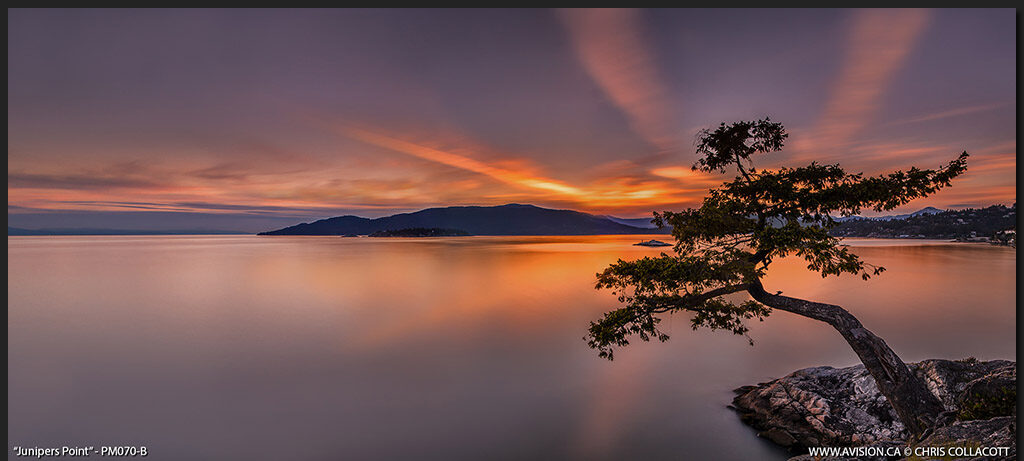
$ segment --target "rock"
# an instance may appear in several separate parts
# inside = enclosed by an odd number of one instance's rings
[[[1005,455],[978,457],[973,459],[1000,460],[1016,460],[1016,416],[1003,416],[987,419],[968,421],[957,421],[945,426],[936,428],[933,433],[921,441],[912,446],[917,447],[1005,447],[1009,448]]]
[[[956,408],[956,400],[964,391],[970,382],[987,375],[1006,373],[1012,373],[1012,379],[1015,384],[1016,363],[1011,361],[999,360],[981,362],[972,358],[954,361],[933,359],[923,361],[916,364],[909,364],[926,383],[930,390],[940,398],[945,406],[950,409]]]
[[[794,439],[794,443],[779,445],[804,447],[821,445],[844,446],[867,443],[879,439],[903,434],[903,427],[863,366],[838,369],[827,367],[817,367],[800,370],[780,379],[768,382],[736,397],[733,404],[749,424],[763,431],[773,428],[782,429]]]
[[[787,376],[754,386],[747,386],[737,389],[733,405],[743,421],[759,430],[759,434],[778,444],[799,452],[810,446],[852,446],[888,444],[906,445],[907,432],[863,365],[844,368],[816,367],[796,371]],[[989,436],[978,432],[992,427],[969,421],[957,421],[972,417],[992,418],[1002,413],[1016,415],[1016,362],[999,360],[983,362],[971,359],[957,361],[928,360],[908,365],[943,403],[948,411],[940,418],[947,426],[936,429],[929,437],[960,437],[975,441]],[[1010,388],[1014,399],[1009,399]],[[965,415],[964,408],[972,409]],[[1009,429],[1015,434],[1015,425]]]
[[[1001,416],[1016,416],[1016,390],[1015,367],[1007,367],[969,382],[956,400],[956,405],[959,410],[957,417],[962,420],[986,419]]]
[[[792,446],[796,443],[796,439],[786,431],[778,428],[772,428],[768,430],[759,434],[759,435],[767,438],[779,445],[786,447]]]
[[[734,390],[733,392],[737,394],[737,395],[746,393],[753,390],[757,388],[757,386],[752,385],[748,385],[746,386],[742,386]]]

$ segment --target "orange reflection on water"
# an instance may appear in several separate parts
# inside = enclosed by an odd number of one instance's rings
[[[666,316],[662,328],[673,337],[668,343],[637,343],[616,352],[616,362],[603,361],[582,341],[589,323],[620,304],[609,292],[594,290],[595,273],[620,258],[630,260],[664,250],[631,246],[652,236],[484,237],[427,239],[221,236],[213,237],[9,237],[9,367],[23,371],[9,378],[11,417],[23,423],[12,436],[47,431],[53,418],[94,418],[81,437],[133,434],[137,439],[194,443],[225,427],[242,427],[247,440],[293,434],[308,446],[340,446],[350,458],[370,458],[384,450],[398,458],[408,455],[393,440],[416,440],[444,453],[466,450],[479,459],[492,447],[524,446],[523,458],[629,458],[641,447],[664,459],[685,450],[696,458],[757,459],[786,457],[768,450],[725,408],[734,387],[759,382],[808,366],[856,364],[857,359],[840,335],[825,324],[780,311],[750,326],[755,345],[725,332],[691,331],[686,313]],[[854,276],[822,279],[794,257],[775,261],[765,280],[765,287],[791,296],[838,304],[850,310],[908,361],[939,357],[1015,358],[1016,250],[985,245],[873,240],[848,242],[864,260],[890,269],[867,283]],[[112,408],[138,415],[131,423],[101,418]],[[204,447],[212,453],[225,443],[220,438]],[[83,399],[60,400],[72,391]]]
[[[528,334],[550,328],[581,304],[608,305],[608,294],[593,290],[595,273],[621,255],[622,237],[473,237],[438,240],[422,239],[395,239],[390,241],[312,237],[308,238],[287,238],[286,244],[298,246],[304,260],[300,267],[289,263],[293,250],[275,252],[275,256],[261,260],[249,273],[259,287],[304,287],[321,301],[331,303],[362,326],[344,341],[344,347],[372,348],[426,334],[435,330],[455,331],[468,338],[479,325],[513,334]],[[565,306],[573,309],[551,309],[551,306]]]

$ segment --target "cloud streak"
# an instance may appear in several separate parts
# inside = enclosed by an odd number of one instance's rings
[[[512,185],[579,197],[585,196],[586,192],[576,187],[551,179],[529,175],[518,171],[495,167],[475,159],[454,153],[440,150],[362,129],[349,126],[345,126],[340,129],[341,134],[368,144],[374,145],[446,165],[478,173]]]
[[[1009,105],[1009,103],[995,103],[989,104],[977,105],[966,107],[948,110],[893,122],[894,125],[915,123],[938,120],[953,117],[988,111]]]
[[[672,107],[668,103],[672,98],[658,71],[655,58],[650,51],[651,47],[645,42],[641,29],[640,11],[624,9],[574,9],[560,11],[560,16],[568,31],[577,57],[588,73],[614,103],[628,117],[631,129],[649,143],[664,152],[676,151],[680,145],[675,126]]]
[[[802,147],[820,150],[827,146],[844,146],[869,123],[880,107],[886,86],[905,61],[929,23],[930,12],[926,10],[905,9],[901,10],[860,10],[855,13],[848,37],[846,57],[814,136]]]
[[[431,147],[349,125],[342,125],[336,128],[338,134],[372,145],[437,163],[484,175],[522,190],[533,190],[534,194],[508,194],[488,195],[492,199],[506,199],[518,197],[537,202],[559,202],[586,209],[593,208],[645,208],[648,212],[652,206],[675,205],[682,203],[695,203],[707,190],[705,186],[714,182],[712,177],[703,173],[693,172],[684,176],[678,174],[677,168],[641,174],[623,174],[596,179],[585,186],[574,185],[525,170],[498,167],[463,154]],[[515,165],[516,161],[506,161],[501,164]],[[689,187],[681,187],[680,181],[692,185]],[[545,195],[536,196],[537,191]]]

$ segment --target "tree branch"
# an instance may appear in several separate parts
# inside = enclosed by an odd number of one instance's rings
[[[923,434],[925,430],[933,425],[944,407],[935,395],[930,392],[923,382],[882,339],[867,329],[851,314],[840,306],[814,302],[766,292],[759,281],[754,281],[748,291],[755,300],[771,307],[828,323],[838,331],[852,348],[873,378],[882,394],[887,398],[908,430],[917,437]]]
[[[768,293],[759,280],[749,284],[750,288],[748,291],[755,300],[771,307],[825,322],[840,330],[846,329],[863,328],[862,324],[851,314],[840,306],[810,301],[777,294]]]
[[[667,305],[655,307],[649,310],[650,313],[662,313],[674,310],[688,309],[701,304],[712,298],[751,289],[751,284],[746,283],[722,287],[697,294],[678,295],[662,297],[661,301]]]

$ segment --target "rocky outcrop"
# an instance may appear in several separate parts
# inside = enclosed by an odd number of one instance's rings
[[[863,365],[844,368],[818,367],[799,370],[785,377],[761,384],[739,388],[733,404],[743,421],[761,431],[759,435],[798,452],[809,446],[848,446],[905,444],[908,437],[905,429]],[[1010,431],[1015,453],[1016,377],[1016,362],[999,360],[983,362],[971,359],[957,361],[941,360],[928,360],[908,365],[943,403],[947,411],[942,414],[940,427],[926,434],[920,443],[966,441],[985,446],[989,442],[1004,441],[1005,432]]]
[[[992,456],[976,456],[971,459],[995,459],[1016,460],[1016,415],[968,421],[956,421],[948,425],[937,428],[928,436],[913,445],[917,447],[964,447],[968,449],[966,453],[970,453],[970,448],[989,447],[1008,447],[1009,451]]]

